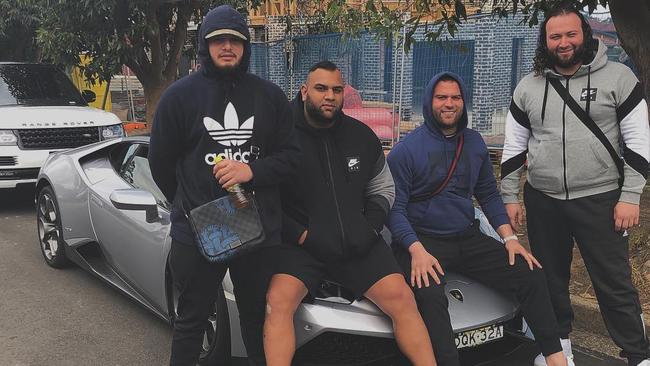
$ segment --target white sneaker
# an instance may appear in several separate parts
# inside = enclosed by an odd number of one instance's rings
[[[547,366],[547,364],[543,355],[539,354],[535,359],[534,362],[534,366]],[[567,366],[575,366],[572,355],[568,356],[567,355],[566,361],[567,359]],[[650,363],[646,364],[640,364],[637,366],[650,366]]]
[[[573,356],[570,339],[560,339],[562,348],[564,354],[567,358],[567,362],[568,366],[575,366],[573,360]],[[540,353],[534,360],[534,366],[547,366],[544,356]],[[650,363],[646,364],[641,363],[637,366],[650,366]]]
[[[646,359],[648,360],[645,360],[638,364],[637,366],[650,366],[650,360]]]

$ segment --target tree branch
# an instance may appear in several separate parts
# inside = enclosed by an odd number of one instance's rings
[[[165,69],[163,71],[163,77],[166,79],[172,79],[176,74],[180,58],[182,47],[184,46],[187,34],[187,26],[189,18],[194,8],[188,3],[184,3],[178,6],[177,16],[175,22],[175,26],[172,44],[169,51]]]
[[[646,42],[642,35],[647,35],[650,28],[648,21],[650,18],[650,8],[640,0],[627,0],[625,1],[610,1],[609,7],[612,14],[612,19],[618,33],[624,33],[629,37],[625,37],[625,46],[637,47],[642,45],[636,43]],[[650,3],[650,0],[646,0],[645,3]]]
[[[126,29],[128,29],[129,9],[128,0],[120,0],[116,2],[113,19],[115,26],[116,31],[120,34],[124,34]]]
[[[614,24],[621,40],[624,40],[623,47],[633,61],[639,72],[642,84],[644,85],[646,96],[650,96],[650,45],[647,40],[647,36],[650,32],[650,8],[648,4],[650,0],[628,0],[624,1],[610,1],[609,6]]]
[[[142,68],[135,59],[128,59],[124,61],[124,64],[131,69],[141,83],[143,83],[141,76],[145,74]]]
[[[150,45],[151,61],[151,74],[159,76],[162,75],[163,63],[163,52],[162,47],[160,25],[158,21],[157,15],[160,5],[160,0],[150,0],[146,15],[148,30],[145,36]]]

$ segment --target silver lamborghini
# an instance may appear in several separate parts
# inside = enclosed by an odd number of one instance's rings
[[[175,311],[175,293],[167,261],[171,243],[169,214],[170,206],[152,179],[147,159],[149,138],[142,136],[110,140],[50,155],[40,170],[36,191],[38,237],[45,261],[52,267],[61,268],[73,262],[123,292],[166,321],[173,322]],[[301,305],[295,316],[295,325],[298,349],[296,356],[296,364],[317,365],[392,364],[399,355],[393,338],[391,321],[367,299],[356,300],[343,288],[334,283],[324,281],[319,296]],[[506,334],[525,335],[527,328],[525,322],[519,315],[517,304],[510,299],[476,282],[454,274],[448,274],[446,289],[458,348],[474,348],[486,343],[499,342]],[[231,357],[245,357],[231,281],[227,275],[222,285],[223,292],[214,305],[214,313],[206,323],[201,365],[225,364]]]

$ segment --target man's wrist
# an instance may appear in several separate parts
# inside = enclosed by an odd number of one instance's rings
[[[618,203],[619,202],[621,202],[631,204],[639,205],[640,201],[641,194],[636,192],[622,191],[619,197]]]
[[[517,236],[518,235],[513,234],[514,235],[507,236],[501,239],[505,242],[512,240],[520,241],[519,240]]]
[[[410,254],[414,254],[414,252],[417,252],[424,248],[420,241],[414,241],[408,248],[408,250]]]
[[[519,204],[519,196],[518,192],[516,193],[503,193],[502,191],[502,200],[506,205],[511,204]]]

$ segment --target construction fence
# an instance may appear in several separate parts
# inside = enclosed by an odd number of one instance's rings
[[[363,33],[354,37],[337,34],[292,36],[278,41],[253,44],[250,71],[280,86],[290,98],[295,97],[307,75],[309,68],[318,61],[329,60],[337,64],[347,84],[344,107],[345,112],[369,125],[386,145],[391,145],[402,136],[423,122],[422,105],[426,86],[433,76],[444,71],[455,72],[465,81],[465,103],[469,112],[470,126],[483,134],[489,143],[499,144],[502,140],[506,115],[512,91],[521,78],[530,71],[535,47],[537,30],[511,21],[504,21],[499,25],[490,16],[477,19],[454,37],[436,41],[424,41],[424,29],[416,31],[415,36],[417,40],[407,53],[402,46],[399,33],[394,39],[382,38],[370,33]]]
[[[402,136],[423,123],[422,106],[426,86],[433,76],[444,71],[455,72],[465,81],[465,103],[468,109],[469,125],[483,135],[488,145],[502,145],[506,117],[512,93],[518,82],[532,70],[533,58],[537,44],[538,28],[526,26],[521,14],[513,17],[501,19],[486,15],[473,16],[461,25],[453,37],[444,33],[435,41],[426,40],[426,26],[419,27],[413,35],[416,41],[407,52],[402,46],[403,30],[390,38],[379,37],[370,33],[362,33],[356,36],[347,36],[338,33],[314,35],[288,35],[283,31],[278,32],[285,37],[273,41],[253,43],[249,71],[281,87],[290,99],[296,96],[312,65],[323,60],[331,60],[341,69],[346,85],[344,111],[370,126],[386,146],[391,146]],[[135,77],[126,74],[111,84],[114,109],[121,111],[123,120],[145,120],[144,94]],[[180,69],[190,72],[195,69],[196,60],[187,60],[186,65]]]

